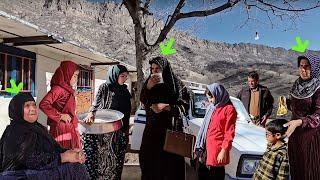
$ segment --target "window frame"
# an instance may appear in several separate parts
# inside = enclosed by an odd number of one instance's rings
[[[78,99],[83,90],[86,91],[90,90],[90,103],[85,105],[88,106],[90,108],[92,103],[94,99],[95,83],[95,79],[94,74],[95,76],[94,68],[93,68],[89,66],[79,64],[79,73],[77,87],[77,91],[76,95],[77,99]],[[78,106],[80,102],[77,102],[77,109],[76,107],[77,113],[87,113],[84,111],[79,111]],[[83,77],[85,77],[85,73],[88,73],[88,78],[87,80]]]
[[[2,95],[2,93],[6,93],[5,89],[8,88],[8,81],[9,83],[8,76],[9,69],[8,66],[8,56],[15,57],[16,61],[21,61],[21,66],[19,70],[21,71],[21,75],[20,77],[22,82],[24,83],[25,69],[24,68],[25,63],[28,63],[28,70],[26,79],[28,83],[27,87],[26,88],[25,83],[22,90],[20,91],[22,92],[29,92],[33,94],[34,95],[36,95],[36,90],[35,88],[33,93],[31,87],[32,78],[31,76],[31,72],[32,70],[35,75],[36,71],[36,67],[35,65],[33,70],[32,67],[32,62],[33,60],[35,64],[36,62],[36,60],[31,58],[13,54],[5,52],[0,51],[0,56],[4,55],[4,77],[5,78],[1,79],[2,83],[1,82],[2,88],[0,91],[1,94],[0,95]],[[34,82],[35,84],[35,79],[36,77],[34,75]],[[13,61],[13,58],[10,60]],[[36,87],[36,83],[34,86]],[[20,60],[17,59],[20,58]]]

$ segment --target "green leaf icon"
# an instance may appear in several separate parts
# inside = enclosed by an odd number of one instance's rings
[[[12,79],[10,80],[11,88],[6,88],[5,91],[9,93],[16,94],[17,94],[21,91],[23,87],[23,83],[21,81],[17,87],[16,84],[15,80]]]
[[[307,40],[302,43],[301,38],[297,36],[296,39],[297,44],[296,46],[292,46],[292,50],[302,53],[304,53],[307,48],[309,45],[309,40]]]
[[[173,49],[172,47],[174,43],[174,38],[171,37],[169,40],[170,41],[166,44],[168,45],[164,45],[163,43],[160,43],[161,54],[164,55],[171,55],[176,53],[176,49]]]

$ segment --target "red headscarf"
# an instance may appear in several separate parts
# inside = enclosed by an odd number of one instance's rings
[[[70,84],[70,81],[75,71],[79,69],[78,65],[71,61],[62,61],[60,65],[56,70],[51,80],[51,87],[55,86],[59,86],[65,89],[69,92],[73,94],[75,92],[72,88]]]

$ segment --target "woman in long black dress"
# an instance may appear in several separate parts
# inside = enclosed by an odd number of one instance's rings
[[[85,156],[80,150],[67,150],[62,148],[49,134],[45,127],[37,122],[38,116],[38,112],[35,101],[30,93],[19,93],[10,101],[9,108],[9,116],[11,119],[10,125],[7,126],[6,129],[1,138],[0,147],[0,179],[42,179],[51,180],[55,179],[76,180],[89,179],[89,176],[84,166]]]
[[[92,106],[89,114],[86,120],[89,123],[93,122],[96,111],[100,109],[110,109],[119,111],[124,114],[123,123],[123,127],[118,131],[102,134],[83,134],[84,150],[87,157],[86,165],[90,175],[91,179],[98,180],[98,179],[115,180],[120,180],[122,172],[129,135],[129,121],[131,109],[131,95],[124,83],[127,79],[128,71],[126,67],[121,65],[115,65],[108,70],[107,81],[100,86],[94,102]]]
[[[140,99],[146,110],[146,125],[143,136],[139,156],[139,160],[142,173],[142,180],[185,180],[185,170],[184,157],[167,152],[163,150],[167,129],[172,129],[172,120],[174,116],[180,116],[179,107],[184,113],[188,111],[190,95],[188,90],[177,76],[173,73],[169,62],[164,57],[157,57],[149,61],[151,68],[151,74],[145,83],[141,93]],[[180,131],[182,128],[182,124],[181,122],[177,124]],[[157,74],[162,73],[163,83],[161,83],[161,77]]]

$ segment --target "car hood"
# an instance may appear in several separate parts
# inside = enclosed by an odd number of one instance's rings
[[[264,128],[255,125],[251,123],[249,123],[245,121],[240,121],[238,120],[236,124],[235,138],[234,138],[232,147],[235,148],[239,151],[244,152],[246,152],[252,154],[261,154],[266,150],[267,146],[267,140],[266,142],[265,132]],[[202,125],[203,119],[204,118],[196,118],[189,121],[189,132],[187,132],[196,136],[197,135],[201,125]]]
[[[264,128],[255,125],[251,123],[243,122],[237,122],[236,127],[236,134],[233,143],[233,147],[237,148],[238,150],[243,151],[250,152],[254,154],[257,153],[257,154],[261,154],[266,151],[267,146],[267,142]]]

